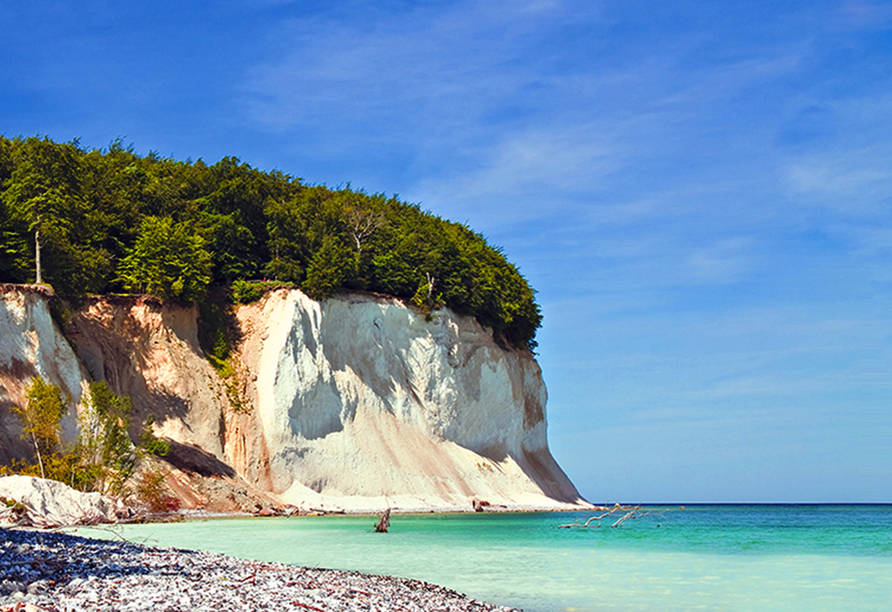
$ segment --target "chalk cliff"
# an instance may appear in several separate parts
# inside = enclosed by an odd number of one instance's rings
[[[64,439],[69,443],[76,438],[76,406],[86,388],[87,373],[82,367],[70,345],[55,325],[50,314],[46,290],[35,286],[22,286],[0,285],[0,464],[6,464],[13,458],[20,458],[28,452],[28,445],[21,437],[21,422],[11,410],[12,405],[24,405],[26,388],[31,378],[38,376],[59,387],[71,398],[71,408],[62,421]]]
[[[42,296],[7,290],[0,301],[0,434],[4,449],[16,436],[8,405],[20,400],[28,377],[38,373],[70,393],[75,404],[89,376],[106,380],[117,393],[132,397],[135,425],[151,412],[156,418],[156,433],[175,442],[170,462],[182,472],[229,480],[285,503],[354,509],[469,507],[472,498],[510,506],[553,506],[581,501],[577,492],[551,456],[546,442],[545,389],[538,366],[529,352],[501,349],[476,321],[441,310],[428,320],[392,297],[351,294],[317,302],[295,289],[270,292],[259,302],[237,308],[234,323],[240,333],[232,378],[222,379],[203,356],[198,344],[198,310],[132,297],[90,298],[74,311],[65,332],[76,350],[53,326]],[[202,504],[202,491],[182,495],[192,505]]]

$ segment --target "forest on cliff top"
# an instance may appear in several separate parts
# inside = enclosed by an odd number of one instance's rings
[[[500,250],[463,224],[450,222],[394,197],[310,184],[278,171],[262,171],[229,156],[212,165],[161,157],[153,152],[143,157],[117,139],[105,150],[83,148],[78,141],[58,143],[47,137],[0,138],[0,282],[27,283],[36,280],[35,241],[40,245],[42,279],[63,299],[106,293],[146,293],[181,302],[200,301],[210,286],[239,287],[249,280],[270,279],[291,283],[318,300],[345,290],[369,291],[412,300],[426,312],[442,306],[475,318],[512,346],[533,348],[542,317],[532,288]]]

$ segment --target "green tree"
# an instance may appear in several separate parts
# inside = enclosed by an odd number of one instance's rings
[[[170,444],[165,440],[157,438],[154,434],[153,427],[155,420],[154,415],[149,414],[145,421],[140,441],[140,448],[147,453],[160,457],[166,456],[170,450]]]
[[[11,215],[5,196],[3,186],[8,183],[14,168],[14,163],[12,157],[12,142],[0,135],[0,281],[26,282],[27,278],[26,271],[29,265],[29,257],[26,237],[28,224],[16,219]]]
[[[12,407],[23,422],[23,428],[22,439],[31,439],[40,470],[41,477],[45,479],[44,459],[59,450],[60,444],[60,436],[59,432],[61,420],[66,411],[67,398],[63,398],[62,392],[60,388],[46,382],[40,377],[34,377],[26,390],[26,403],[24,407]]]
[[[368,290],[419,302],[429,308],[442,304],[491,328],[498,343],[531,348],[542,318],[532,289],[502,252],[466,226],[444,220],[413,204],[347,187],[306,186],[279,171],[263,172],[229,156],[210,166],[201,161],[179,161],[152,153],[142,157],[116,139],[106,151],[82,149],[77,142],[58,144],[47,138],[0,139],[0,281],[24,282],[34,278],[35,247],[40,243],[44,276],[62,296],[74,297],[90,292],[125,290],[151,293],[163,298],[190,301],[200,297],[209,283],[229,284],[261,275],[296,284],[316,298],[325,298],[343,289]],[[436,280],[436,289],[428,295],[426,273]]]
[[[137,456],[128,432],[130,419],[131,405],[129,397],[115,395],[103,380],[89,384],[89,398],[79,419],[80,433],[77,451],[83,473],[84,484],[92,489],[121,494],[124,489],[124,484],[131,475],[136,464]]]
[[[143,221],[135,246],[122,261],[119,268],[119,276],[127,290],[154,295],[163,299],[173,299],[190,302],[202,296],[210,280],[211,256],[205,248],[205,240],[187,223],[174,223],[170,217],[146,217]]]
[[[355,270],[353,253],[349,247],[335,237],[325,237],[322,246],[313,258],[307,271],[307,277],[301,287],[311,298],[320,299],[333,296],[344,284]]]
[[[27,271],[30,265],[30,258],[26,236],[27,232],[27,224],[13,218],[9,215],[4,202],[0,198],[0,281],[25,282],[29,279]]]
[[[84,154],[77,141],[58,145],[47,138],[29,138],[12,140],[10,151],[13,167],[2,195],[9,214],[15,219],[27,225],[29,246],[34,254],[34,279],[39,282],[48,280],[61,295],[70,296],[101,291],[111,270],[109,255],[95,240],[97,226],[88,201],[83,196]]]
[[[306,244],[301,238],[305,235],[305,229],[302,220],[298,217],[294,201],[281,201],[277,200],[269,203],[265,209],[268,225],[270,259],[266,264],[263,271],[266,276],[277,280],[301,283],[305,277],[305,268],[307,263]]]

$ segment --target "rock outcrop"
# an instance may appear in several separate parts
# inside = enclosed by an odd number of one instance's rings
[[[72,315],[66,330],[82,366],[66,352],[66,375],[47,376],[55,384],[64,379],[68,389],[84,384],[87,375],[106,380],[115,392],[132,397],[135,428],[149,413],[156,417],[156,434],[173,441],[172,462],[181,472],[230,481],[283,503],[353,509],[470,507],[473,499],[486,499],[493,505],[551,507],[583,501],[547,450],[545,411],[546,392],[538,366],[529,351],[505,350],[494,342],[491,333],[474,320],[443,310],[426,319],[394,298],[352,294],[316,302],[296,289],[271,291],[260,302],[237,308],[238,348],[231,361],[236,374],[223,380],[206,360],[198,344],[198,310],[135,297],[88,298]],[[50,373],[55,358],[42,352],[49,340],[19,342],[15,365],[8,356],[0,365],[1,402],[15,401],[23,376]],[[8,291],[3,295],[10,313],[23,297]],[[53,339],[54,347],[68,344],[57,331],[37,330]],[[26,296],[31,312],[46,311],[38,297]],[[28,334],[28,324],[20,323],[3,334]],[[0,301],[0,327],[5,321]]]
[[[6,507],[6,504],[0,504],[0,524],[20,524],[45,528],[90,524],[107,523],[116,521],[116,504],[98,493],[85,493],[77,491],[60,482],[27,476],[12,475],[0,478],[0,499],[16,502],[15,506]]]

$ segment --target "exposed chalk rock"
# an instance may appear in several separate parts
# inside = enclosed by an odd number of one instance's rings
[[[172,441],[175,450],[169,458],[180,471],[230,482],[264,494],[276,502],[324,509],[470,508],[473,499],[485,499],[497,506],[552,507],[584,501],[549,453],[546,438],[546,392],[539,367],[529,350],[502,349],[476,320],[442,310],[427,319],[395,298],[352,293],[318,302],[295,290],[279,289],[253,304],[236,309],[240,341],[232,361],[236,375],[223,381],[206,360],[197,342],[198,310],[138,297],[116,296],[88,298],[73,313],[67,331],[84,366],[80,367],[64,337],[54,328],[43,298],[6,290],[0,311],[0,341],[10,348],[0,356],[0,383],[21,390],[26,378],[38,372],[69,391],[83,388],[90,375],[107,381],[116,393],[130,396],[134,409],[132,435],[150,412],[156,417],[155,433]],[[235,392],[241,400],[238,407],[230,400]],[[7,429],[6,440],[16,437]]]
[[[529,351],[503,350],[476,320],[441,310],[428,321],[395,299],[355,294],[317,302],[298,291],[282,291],[269,294],[261,303],[240,309],[239,316],[247,330],[242,357],[257,378],[246,383],[268,448],[270,488],[286,502],[296,504],[306,500],[350,507],[468,507],[473,497],[483,497],[499,504],[544,506],[581,501],[578,493],[551,456],[547,446],[545,414],[546,391],[538,366]]]
[[[50,383],[59,387],[69,398],[70,410],[62,419],[63,441],[70,442],[76,438],[76,408],[86,388],[87,375],[68,342],[53,323],[46,296],[39,290],[40,286],[28,286],[11,289],[9,285],[0,287],[0,464],[9,462],[13,457],[22,456],[29,445],[20,438],[22,424],[17,415],[12,412],[12,406],[24,406],[27,387],[33,377],[40,376]]]
[[[27,476],[13,475],[0,478],[0,497],[17,502],[25,508],[24,516],[26,524],[42,528],[114,522],[116,518],[116,504],[98,493],[85,493],[77,491],[60,482]],[[11,511],[0,512],[0,524],[13,522]]]

